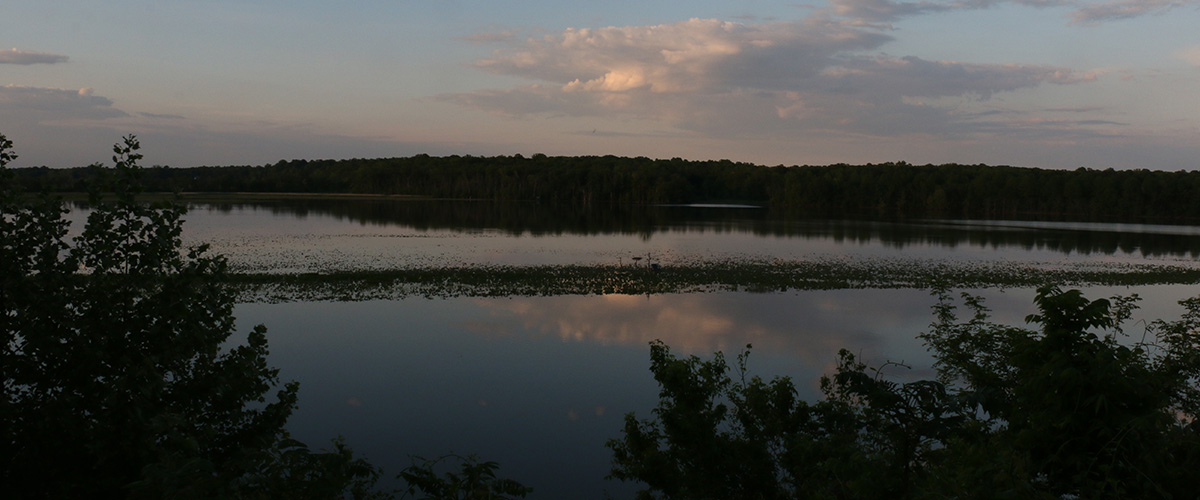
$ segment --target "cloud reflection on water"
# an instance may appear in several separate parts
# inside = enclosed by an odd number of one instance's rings
[[[486,320],[477,319],[462,327],[485,335],[557,337],[561,342],[640,347],[660,339],[677,352],[704,357],[719,350],[731,357],[752,343],[755,361],[765,355],[780,374],[817,376],[834,370],[837,352],[845,347],[873,365],[888,361],[904,362],[914,368],[905,376],[932,377],[931,358],[917,335],[929,330],[936,298],[924,290],[827,290],[777,294],[725,293],[638,296],[628,295],[533,297],[472,300],[478,307],[490,311]],[[1131,324],[1135,329],[1156,318],[1175,319],[1181,311],[1176,302],[1195,292],[1192,286],[1160,286],[1156,287],[1095,287],[1084,289],[1090,299],[1137,293],[1144,298]],[[969,292],[983,296],[995,322],[1023,326],[1025,316],[1034,312],[1033,289],[995,289]],[[959,314],[964,317],[970,313],[959,308]],[[755,373],[775,373],[755,369]]]
[[[301,381],[301,407],[288,426],[296,436],[315,444],[342,433],[357,450],[393,471],[404,465],[408,453],[435,455],[449,451],[474,452],[503,464],[505,472],[538,487],[542,498],[567,498],[582,488],[596,493],[614,486],[602,480],[610,457],[602,443],[618,434],[624,413],[648,414],[658,393],[650,374],[647,342],[661,338],[677,352],[707,357],[715,350],[724,350],[730,359],[747,343],[754,344],[750,372],[768,378],[778,375],[792,376],[803,399],[816,399],[818,377],[833,370],[838,348],[849,348],[873,366],[885,360],[907,362],[914,369],[889,368],[886,375],[907,378],[929,378],[928,355],[916,337],[931,323],[934,298],[922,290],[837,290],[758,294],[738,293],[530,297],[266,304],[243,304],[238,307],[239,325],[269,324],[272,364],[283,369],[283,378]],[[1194,286],[1086,289],[1089,299],[1136,291],[1147,297],[1139,318],[1178,318],[1175,301],[1197,292]],[[982,290],[997,322],[1019,325],[1033,310],[1033,289]]]
[[[838,350],[846,347],[872,361],[928,359],[916,336],[927,328],[932,318],[930,307],[935,301],[927,292],[916,290],[835,290],[785,294],[722,293],[639,296],[624,295],[539,297],[475,300],[476,305],[490,310],[489,320],[462,325],[473,331],[489,335],[535,335],[555,337],[566,343],[637,346],[659,339],[678,352],[706,356],[719,350],[732,357],[747,344],[753,344],[754,360],[766,355],[773,365],[791,365],[784,373],[797,375],[796,370],[813,376],[833,370]]]

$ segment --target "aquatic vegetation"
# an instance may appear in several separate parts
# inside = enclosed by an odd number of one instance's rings
[[[320,273],[239,273],[229,278],[243,302],[278,302],[323,300],[348,301],[421,297],[427,298],[578,295],[696,293],[728,291],[759,293],[858,288],[952,288],[1037,287],[1051,282],[1065,286],[1187,284],[1200,282],[1200,269],[1172,264],[1054,264],[954,261],[925,261],[914,259],[820,260],[742,260],[698,261],[659,267],[599,265],[538,265],[526,266],[492,265],[437,266],[376,271],[335,271]]]

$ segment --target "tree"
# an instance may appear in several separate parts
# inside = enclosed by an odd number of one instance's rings
[[[610,440],[613,478],[644,482],[639,498],[687,499],[856,498],[1189,498],[1195,491],[1194,471],[1200,460],[1200,298],[1182,302],[1188,311],[1179,321],[1156,321],[1147,327],[1148,342],[1133,342],[1123,337],[1122,325],[1135,307],[1136,297],[1089,301],[1078,291],[1047,286],[1039,289],[1036,300],[1039,312],[1026,319],[1039,330],[992,323],[980,298],[964,294],[963,299],[973,315],[960,323],[948,293],[939,292],[934,325],[923,337],[937,359],[938,379],[899,383],[884,378],[882,368],[870,369],[842,350],[836,372],[820,381],[825,398],[813,403],[801,401],[790,378],[746,377],[747,350],[738,357],[735,378],[720,352],[710,360],[675,357],[663,343],[651,344],[651,370],[661,387],[660,403],[648,420],[627,414],[622,438]]]
[[[1200,367],[1200,301],[1194,298],[1182,302],[1187,312],[1179,321],[1157,321],[1147,326],[1146,341],[1132,342],[1124,336],[1123,323],[1134,308],[1137,297],[1088,300],[1077,290],[1041,287],[1035,299],[1040,313],[1028,316],[1026,321],[1041,326],[1039,331],[988,323],[985,309],[977,299],[967,297],[975,318],[963,323],[953,322],[945,299],[939,305],[940,320],[925,338],[937,356],[941,380],[956,387],[955,394],[977,412],[971,422],[982,431],[962,437],[946,454],[993,458],[953,472],[964,478],[963,484],[980,485],[977,478],[1006,474],[1018,465],[1024,476],[1008,485],[1052,497],[1074,495],[1083,498],[1185,498],[1195,494],[1194,471],[1200,464],[1200,427],[1196,424]]]
[[[94,166],[101,180],[92,186],[89,201],[92,209],[82,233],[70,240],[62,202],[45,194],[33,199],[19,190],[7,164],[16,158],[10,140],[0,134],[0,330],[3,336],[0,363],[4,394],[0,407],[0,427],[6,452],[0,455],[0,480],[6,498],[235,498],[354,499],[392,498],[394,493],[374,488],[382,471],[354,453],[339,437],[329,450],[315,451],[289,436],[283,427],[297,404],[298,383],[280,383],[278,370],[267,365],[266,327],[255,326],[241,345],[232,344],[234,291],[223,283],[228,267],[223,257],[208,254],[206,245],[184,249],[181,238],[184,207],[172,201],[146,204],[136,199],[143,187],[138,140],[131,135],[115,146],[111,171]],[[408,467],[399,476],[410,483],[408,495],[422,489],[431,498],[521,498],[531,489],[495,475],[497,463],[463,459],[462,473],[439,478],[421,473],[432,470],[432,462]]]
[[[114,147],[114,168],[106,172],[107,182],[91,193],[92,210],[81,234],[70,240],[62,203],[44,194],[33,204],[15,188],[13,176],[6,166],[13,158],[12,143],[0,134],[0,329],[3,333],[0,367],[5,392],[0,414],[5,452],[0,455],[0,479],[8,498],[69,498],[158,497],[187,498],[276,496],[271,479],[282,474],[295,492],[333,480],[335,492],[372,480],[377,471],[347,455],[342,447],[328,453],[310,453],[286,438],[283,426],[296,405],[297,383],[280,384],[278,370],[267,366],[266,327],[256,326],[240,346],[227,343],[234,331],[233,297],[222,281],[227,269],[225,259],[207,254],[205,246],[184,249],[180,238],[184,207],[174,203],[143,204],[134,197],[140,192],[139,142],[131,135]],[[310,463],[323,458],[359,467],[341,475],[333,467],[317,468],[315,481],[296,481],[297,470],[278,473],[281,458],[298,449]],[[102,189],[112,192],[112,201],[101,198]]]
[[[465,457],[454,454],[450,454],[434,459],[424,459],[420,457],[412,457],[412,464],[397,475],[408,484],[400,498],[409,498],[429,500],[511,500],[525,497],[533,490],[513,480],[496,477],[496,471],[499,467],[498,462],[484,461],[473,455]],[[444,463],[458,463],[459,471],[449,470],[439,474],[437,470]]]

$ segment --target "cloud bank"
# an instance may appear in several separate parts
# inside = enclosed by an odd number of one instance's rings
[[[995,94],[1045,85],[1073,85],[1095,80],[1095,75],[1061,67],[1013,64],[1002,65],[928,60],[915,56],[895,57],[877,52],[892,36],[873,28],[819,17],[804,21],[746,24],[699,18],[667,25],[573,29],[520,42],[474,64],[480,70],[530,79],[536,82],[520,87],[441,95],[438,99],[509,116],[591,116],[620,117],[663,122],[678,129],[715,137],[763,136],[797,129],[888,136],[1001,131],[1001,122],[980,122],[979,117],[929,103],[946,97],[985,102]]]
[[[908,17],[942,12],[985,9],[1004,4],[1014,4],[1041,8],[1058,7],[1069,9],[1069,17],[1072,23],[1087,25],[1099,24],[1104,22],[1164,13],[1176,8],[1200,5],[1200,0],[1118,0],[1099,2],[1079,0],[962,0],[940,1],[924,0],[914,1],[872,0],[831,0],[832,13],[859,24],[870,23],[889,23]]]
[[[113,102],[107,98],[95,95],[90,87],[77,90],[11,85],[0,87],[0,111],[8,118],[18,117],[22,120],[36,122],[58,119],[103,119],[129,116],[125,112],[113,107]]]
[[[1080,5],[1072,14],[1072,18],[1076,23],[1089,25],[1104,22],[1165,13],[1173,9],[1190,5],[1195,6],[1200,5],[1196,0],[1118,0],[1116,1]]]
[[[32,65],[35,64],[53,64],[67,62],[69,56],[19,50],[14,48],[7,51],[0,51],[0,64]]]

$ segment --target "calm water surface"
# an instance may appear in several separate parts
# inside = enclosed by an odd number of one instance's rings
[[[268,324],[272,363],[288,378],[301,381],[300,408],[289,425],[296,436],[313,445],[342,434],[353,447],[393,473],[408,464],[407,455],[438,456],[447,452],[474,453],[501,463],[503,473],[536,488],[535,498],[603,498],[605,492],[620,498],[631,497],[634,486],[603,481],[610,460],[604,441],[619,435],[623,414],[634,411],[645,418],[656,402],[657,388],[648,370],[648,341],[661,338],[677,352],[706,356],[717,349],[732,354],[752,343],[751,370],[764,376],[791,375],[806,398],[816,399],[818,377],[833,370],[837,349],[849,348],[871,363],[902,360],[914,368],[888,372],[902,378],[931,376],[928,355],[914,337],[931,322],[929,294],[911,290],[837,290],[774,294],[729,293],[640,296],[580,296],[267,304],[244,304],[236,310],[242,325]],[[1030,290],[982,291],[999,320],[1017,323],[1032,311]],[[1135,291],[1157,297],[1140,312],[1139,319],[1178,316],[1179,308],[1170,302],[1195,292],[1193,287],[1173,286]],[[1092,289],[1088,295],[1097,297],[1133,291],[1126,289]]]
[[[915,337],[931,323],[933,298],[923,290],[835,290],[760,294],[740,293],[428,299],[416,298],[392,301],[242,304],[236,309],[241,330],[260,323],[268,325],[272,361],[286,379],[301,382],[300,407],[289,425],[295,436],[317,447],[338,435],[392,475],[409,463],[408,455],[476,454],[501,463],[501,474],[534,487],[536,499],[630,497],[636,486],[604,481],[610,459],[604,441],[618,436],[624,413],[648,416],[658,392],[648,369],[648,342],[660,338],[679,353],[706,356],[719,349],[731,355],[752,343],[751,369],[758,375],[790,375],[807,397],[817,398],[817,378],[833,368],[837,349],[849,348],[869,362],[904,361],[912,370],[893,369],[897,377],[930,377],[929,356]],[[1197,265],[1200,235],[1197,227],[1042,222],[829,220],[793,218],[756,208],[643,207],[603,213],[572,213],[535,206],[473,203],[311,202],[192,206],[184,232],[188,242],[209,242],[240,270],[263,272],[363,270],[428,266],[502,264],[589,264],[624,265],[749,258],[917,259],[1055,263],[1161,263]],[[1145,298],[1138,320],[1178,317],[1177,301],[1200,292],[1194,285],[1088,289],[1089,298],[1137,292]],[[997,321],[1019,324],[1032,310],[1032,289],[981,290]]]
[[[1200,256],[1200,228],[1189,226],[1001,221],[910,221],[809,219],[752,208],[641,207],[576,213],[561,208],[513,204],[361,201],[357,202],[326,200],[291,203],[194,206],[188,217],[187,236],[193,241],[210,242],[215,250],[229,256],[239,270],[259,272],[295,272],[341,270],[371,270],[435,266],[487,264],[592,264],[631,265],[634,258],[666,264],[729,259],[905,258],[1031,262],[1136,262],[1195,263]]]

